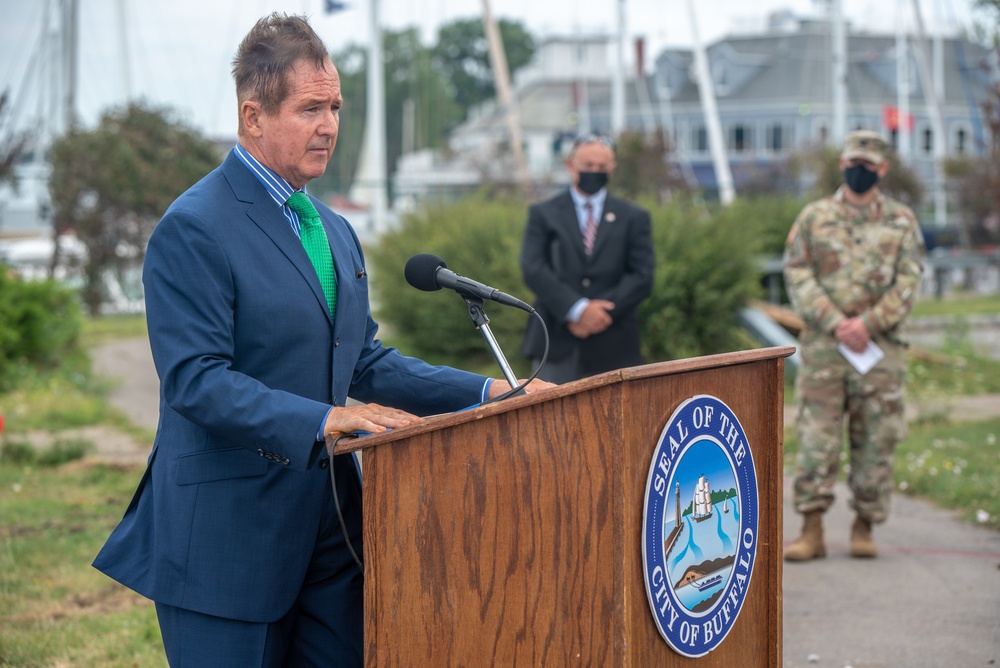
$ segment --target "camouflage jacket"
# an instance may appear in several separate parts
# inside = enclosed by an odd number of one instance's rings
[[[838,323],[849,317],[860,316],[873,336],[881,335],[893,340],[901,340],[897,328],[909,313],[916,298],[923,269],[924,249],[923,238],[917,219],[910,208],[878,192],[875,199],[863,209],[852,205],[844,199],[844,185],[834,195],[807,205],[797,218],[786,241],[784,260],[785,285],[794,309],[803,319],[808,333],[832,333]]]

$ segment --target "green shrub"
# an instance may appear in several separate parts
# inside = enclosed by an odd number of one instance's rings
[[[450,269],[530,302],[534,299],[522,282],[518,261],[527,211],[523,201],[493,200],[480,196],[446,205],[437,205],[406,218],[398,229],[383,236],[376,246],[368,249],[376,317],[386,328],[385,340],[414,357],[497,375],[497,368],[486,342],[474,329],[463,300],[451,291],[424,293],[406,285],[402,269],[414,253],[432,253],[442,258]],[[760,225],[779,226],[773,221],[793,207],[763,200],[756,210],[750,202],[731,211],[711,212],[679,199],[664,207],[646,203],[653,218],[656,270],[653,294],[642,306],[644,349],[649,362],[748,348],[754,346],[736,324],[736,312],[760,291],[756,256],[762,236]],[[487,303],[490,328],[515,371],[523,377],[530,365],[519,354],[527,313]],[[792,220],[779,223],[787,230]]]
[[[730,225],[747,227],[751,230],[758,246],[757,252],[766,256],[781,256],[784,251],[784,245],[789,232],[796,218],[806,204],[802,199],[785,196],[761,197],[744,197],[740,196],[729,207],[720,208],[712,214],[713,219],[726,226]]]
[[[759,293],[759,271],[756,260],[759,237],[751,218],[744,219],[729,212],[709,211],[688,201],[676,200],[667,207],[652,210],[656,268],[652,295],[641,306],[644,354],[649,363],[742,349],[753,346],[735,321],[738,310]]]
[[[93,444],[86,439],[57,439],[50,446],[39,451],[37,455],[37,465],[45,467],[55,467],[73,461],[81,459],[88,453],[93,450]]]
[[[27,369],[44,371],[76,364],[86,366],[86,357],[78,343],[83,321],[78,300],[71,290],[53,281],[25,281],[0,266],[0,392],[11,388]]]
[[[408,285],[404,277],[404,267],[411,256],[418,253],[429,253],[439,256],[451,270],[531,302],[531,296],[521,279],[518,260],[526,217],[526,207],[522,202],[511,200],[490,200],[481,195],[450,204],[433,205],[404,219],[400,227],[383,235],[376,246],[366,251],[371,270],[372,298],[377,319],[386,329],[386,341],[399,347],[404,354],[416,356],[436,364],[446,364],[499,376],[499,370],[484,338],[475,328],[462,298],[452,291],[422,292]],[[489,327],[514,369],[523,377],[529,366],[518,354],[528,317],[525,312],[488,302],[484,308],[490,320]]]
[[[29,442],[21,440],[6,440],[0,443],[0,463],[14,465],[29,465],[35,462],[37,454],[33,446]]]

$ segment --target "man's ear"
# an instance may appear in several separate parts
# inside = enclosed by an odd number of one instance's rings
[[[262,111],[259,103],[251,100],[246,100],[241,104],[240,111],[240,117],[243,126],[248,135],[254,137],[260,137],[262,133],[261,123]]]

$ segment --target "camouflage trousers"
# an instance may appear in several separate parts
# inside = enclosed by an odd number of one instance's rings
[[[832,337],[801,342],[802,364],[796,379],[797,417],[796,428],[799,444],[794,486],[794,504],[797,512],[826,511],[834,501],[834,484],[840,470],[845,432],[847,440],[848,485],[852,493],[851,507],[862,517],[873,523],[884,522],[888,515],[893,484],[892,459],[896,444],[905,436],[904,387],[906,364],[906,349],[903,345],[882,339],[875,341],[885,353],[884,358],[865,375],[859,374],[839,352]]]

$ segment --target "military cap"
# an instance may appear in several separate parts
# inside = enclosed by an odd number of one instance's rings
[[[845,140],[842,156],[845,160],[862,159],[878,165],[885,162],[888,145],[884,138],[877,132],[869,130],[858,130],[848,134]]]

